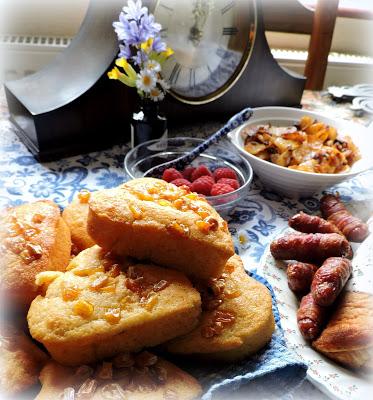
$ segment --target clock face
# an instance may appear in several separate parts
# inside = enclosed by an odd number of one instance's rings
[[[247,64],[255,38],[256,22],[256,15],[255,0],[158,0],[154,12],[156,21],[162,24],[161,36],[175,52],[174,56],[165,63],[163,69],[163,76],[170,81],[172,89],[170,94],[184,102],[192,104],[202,104],[214,100],[222,95],[234,85]]]

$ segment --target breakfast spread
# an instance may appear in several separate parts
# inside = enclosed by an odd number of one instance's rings
[[[342,257],[352,258],[352,249],[345,237],[335,233],[311,233],[307,234],[289,234],[272,241],[270,247],[273,258],[281,260],[294,260],[308,262],[319,262],[324,260],[329,257]]]
[[[0,369],[0,397],[4,398],[3,396],[9,395],[16,396],[35,384],[38,380],[39,373],[48,358],[46,354],[37,347],[22,331],[19,327],[14,324],[6,323],[2,321],[0,327],[0,358],[1,362]]]
[[[244,269],[242,261],[236,254],[228,260],[222,277],[210,279],[206,282],[199,282],[198,287],[202,295],[202,305],[203,311],[198,326],[189,333],[173,340],[167,345],[167,350],[177,354],[198,356],[208,359],[216,359],[230,361],[242,359],[256,352],[269,341],[274,329],[274,322],[270,292],[261,284],[247,275]]]
[[[48,400],[60,398],[64,400],[79,398],[94,400],[122,399],[149,400],[182,399],[191,400],[199,397],[202,392],[201,387],[196,379],[169,362],[149,352],[145,351],[137,354],[124,353],[119,354],[109,361],[105,361],[95,366],[84,365],[77,367],[64,367],[53,361],[49,362],[42,370],[40,377],[42,388],[35,400]]]
[[[352,292],[346,291],[340,298],[338,302],[337,307],[319,338],[311,344],[314,348],[328,357],[350,368],[358,368],[365,367],[372,370],[373,366],[373,295],[362,292]]]
[[[218,277],[222,274],[226,262],[234,253],[233,243],[229,233],[227,224],[223,219],[204,198],[192,192],[185,186],[179,187],[159,179],[149,178],[140,178],[122,185],[115,189],[104,190],[92,193],[89,207],[88,224],[88,233],[97,244],[105,249],[109,249],[115,254],[134,257],[140,260],[149,260],[158,264],[177,269],[184,272],[189,276],[193,276],[201,278]]]
[[[206,165],[201,164],[197,167],[186,167],[182,172],[174,168],[169,168],[165,170],[162,176],[162,179],[177,186],[187,186],[194,192],[207,196],[216,196],[232,192],[238,189],[241,185],[238,177],[236,171],[228,167],[221,167],[215,168],[212,173]]]
[[[244,128],[241,133],[244,140],[244,147],[246,151],[257,157],[283,167],[295,170],[307,172],[333,174],[347,172],[354,163],[360,159],[360,154],[358,149],[349,136],[340,137],[336,129],[314,119],[309,116],[303,116],[298,123],[291,126],[273,126],[269,124],[254,126],[250,125]]]
[[[66,206],[62,214],[62,217],[70,229],[72,245],[73,245],[73,253],[76,254],[85,249],[91,247],[95,244],[93,240],[89,235],[87,231],[87,221],[88,217],[89,207],[88,203],[90,198],[90,192],[86,190],[80,192],[72,202]]]
[[[0,264],[0,294],[6,301],[6,307],[15,307],[27,309],[31,302],[37,296],[38,288],[35,282],[35,277],[39,272],[52,270],[63,271],[69,263],[71,247],[70,232],[65,222],[61,217],[59,207],[54,202],[47,200],[42,200],[3,211],[0,217],[0,242],[2,253]]]
[[[312,281],[315,274],[318,268],[318,266],[314,264],[307,263],[295,261],[290,261],[287,265],[287,271],[288,286],[294,293],[299,294],[304,294],[309,292]]]
[[[8,294],[3,288],[11,281],[7,277],[17,273],[21,279],[15,280],[8,296],[18,293],[24,297],[22,304],[29,306],[26,327],[13,334],[2,333],[0,350],[4,364],[0,369],[1,389],[7,394],[22,393],[37,382],[38,374],[42,387],[36,399],[159,399],[193,399],[201,396],[201,386],[194,378],[174,365],[145,349],[157,346],[166,355],[171,353],[190,358],[234,362],[254,354],[269,342],[275,328],[271,295],[266,287],[246,274],[241,258],[234,254],[232,239],[225,221],[202,197],[185,186],[177,186],[160,179],[142,178],[111,189],[94,192],[82,191],[64,211],[62,218],[58,207],[52,201],[39,201],[4,211],[2,230],[6,261],[1,272],[2,295]],[[49,354],[43,353],[36,345],[39,341]],[[27,271],[28,280],[22,280]],[[24,313],[19,316],[24,322]]]
[[[114,258],[97,246],[93,246],[72,259],[65,272],[55,277],[53,281],[47,278],[45,294],[36,298],[31,305],[28,314],[28,321],[30,332],[33,338],[44,344],[53,358],[64,365],[73,366],[102,360],[113,356],[118,352],[134,352],[146,347],[155,346],[177,336],[187,333],[197,325],[201,309],[200,295],[192,286],[190,282],[181,272],[152,265],[134,264]],[[38,284],[44,284],[43,273],[37,276]]]
[[[320,217],[299,213],[289,219],[289,226],[303,233],[290,233],[273,241],[270,247],[273,258],[281,260],[289,260],[286,265],[289,288],[301,298],[297,314],[297,322],[299,331],[305,339],[311,341],[314,349],[349,368],[372,368],[373,320],[373,295],[364,292],[343,290],[352,273],[352,250],[347,240],[362,242],[369,234],[368,225],[350,213],[341,202],[338,195],[326,194],[320,201],[321,212],[326,220]],[[316,262],[311,264],[306,262]]]
[[[325,195],[321,200],[320,206],[322,214],[328,221],[336,226],[345,236],[349,241],[356,242],[361,242],[368,236],[369,232],[367,224],[362,221],[358,218],[351,215],[340,200],[339,196],[329,195]]]

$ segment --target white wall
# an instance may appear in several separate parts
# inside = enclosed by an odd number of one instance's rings
[[[78,30],[86,12],[89,0],[0,0],[0,33],[29,34],[40,35],[63,36],[74,36]]]

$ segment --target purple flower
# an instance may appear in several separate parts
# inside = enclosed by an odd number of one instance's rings
[[[162,28],[162,26],[158,23],[156,23],[154,19],[154,15],[150,14],[151,15],[145,14],[144,15],[141,20],[142,28],[145,32],[146,31],[149,36],[147,37],[153,37],[159,33]]]
[[[140,50],[132,57],[132,58],[134,62],[136,65],[140,65],[145,62],[148,61],[148,56],[144,51]]]
[[[119,19],[121,20],[118,22],[113,22],[113,26],[118,36],[119,40],[124,42],[125,45],[138,45],[148,39],[148,34],[144,29],[140,28],[138,24],[134,20],[127,21],[123,13],[121,13]]]
[[[148,11],[146,7],[142,7],[142,2],[139,0],[136,1],[136,4],[133,0],[129,0],[128,3],[127,7],[125,6],[123,7],[123,11],[126,16],[127,20],[131,20],[132,19],[136,21],[140,21],[141,17],[146,14],[147,14]]]
[[[119,44],[120,51],[118,55],[119,58],[122,58],[129,59],[131,56],[132,55],[130,47],[126,44],[125,45],[121,44]]]
[[[124,42],[124,44],[128,46],[133,45],[140,45],[141,43],[158,34],[161,29],[161,25],[155,22],[153,15],[148,15],[148,11],[146,7],[142,7],[141,1],[139,0],[135,3],[131,0],[128,3],[128,7],[124,7],[119,16],[119,21],[112,23],[119,40]]]
[[[158,53],[165,51],[167,47],[165,42],[162,41],[160,37],[161,36],[156,36],[154,39],[152,47],[153,50]]]

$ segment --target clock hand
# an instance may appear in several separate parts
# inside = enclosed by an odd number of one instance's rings
[[[194,17],[195,21],[193,26],[191,27],[188,39],[191,40],[196,48],[199,44],[203,35],[203,29],[205,25],[206,21],[211,10],[211,1],[207,0],[195,0],[195,6],[193,10]]]

